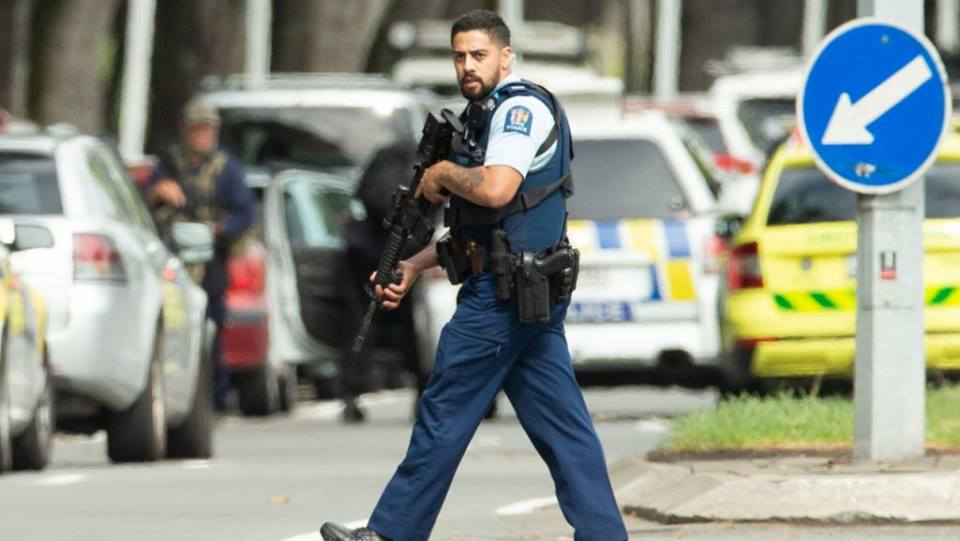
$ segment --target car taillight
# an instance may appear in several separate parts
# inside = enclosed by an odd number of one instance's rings
[[[711,235],[705,239],[703,253],[703,266],[705,274],[719,274],[721,271],[723,258],[728,248],[726,240],[722,237],[718,235]]]
[[[93,280],[126,281],[125,271],[120,255],[113,240],[105,235],[89,233],[78,233],[73,236],[73,242],[74,279],[79,280]]]
[[[754,164],[750,161],[728,154],[716,154],[714,157],[714,163],[718,169],[728,172],[733,172],[743,174],[750,174],[754,172],[755,168]]]
[[[250,292],[258,292],[263,291],[265,283],[265,266],[262,261],[255,259],[244,257],[238,257],[230,260],[228,264],[228,271],[231,290]]]
[[[763,287],[763,283],[758,252],[758,245],[754,243],[749,243],[736,247],[731,253],[727,268],[728,290],[733,291],[749,288],[758,288]]]

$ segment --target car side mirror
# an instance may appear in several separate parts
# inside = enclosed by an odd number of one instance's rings
[[[715,226],[715,234],[719,237],[729,241],[732,239],[739,233],[743,226],[744,218],[738,215],[724,215],[717,219]]]
[[[14,221],[8,218],[0,218],[0,244],[7,248],[9,250],[13,250],[16,239],[16,227]]]
[[[54,240],[51,231],[45,226],[34,224],[16,224],[12,219],[6,218],[0,218],[0,243],[11,252],[27,250],[39,248],[51,248],[54,244]]]
[[[54,246],[54,239],[50,230],[45,226],[34,224],[16,224],[15,229],[15,241],[13,249],[17,251],[44,248],[50,248]]]
[[[213,259],[214,251],[214,237],[210,227],[206,223],[194,222],[174,222],[171,228],[171,235],[178,252],[179,259],[185,264],[205,263]]]

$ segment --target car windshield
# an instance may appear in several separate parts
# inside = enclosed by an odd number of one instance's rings
[[[572,219],[613,220],[628,218],[673,218],[688,207],[678,180],[661,149],[655,142],[643,139],[598,139],[575,141],[575,158],[572,163],[576,194],[567,201],[570,215]]]
[[[856,194],[830,181],[820,170],[813,167],[785,169],[776,188],[767,221],[768,225],[805,224],[823,222],[851,221],[856,219]],[[960,162],[942,162],[934,165],[925,176],[925,205],[927,218],[956,218],[960,216]]]
[[[221,108],[223,122],[221,131],[224,144],[238,154],[245,165],[265,167],[276,170],[289,167],[305,167],[319,169],[363,167],[374,151],[382,147],[400,142],[417,141],[412,129],[411,111],[404,109],[379,109],[372,107],[296,107],[254,108]]]
[[[62,214],[63,211],[57,179],[55,162],[51,157],[23,154],[0,154],[0,214]]]
[[[765,153],[789,134],[796,124],[795,115],[795,100],[791,98],[756,98],[742,101],[738,108],[738,115],[755,147]]]

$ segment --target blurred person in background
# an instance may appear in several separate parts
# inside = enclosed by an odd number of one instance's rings
[[[410,181],[416,161],[416,148],[410,145],[398,144],[378,149],[362,173],[355,196],[363,203],[366,210],[366,219],[349,221],[344,229],[347,245],[345,260],[350,287],[348,302],[351,337],[358,331],[369,300],[366,290],[370,269],[376,267],[387,240],[388,232],[382,224],[391,211],[391,196],[399,185]],[[416,378],[418,397],[426,385],[426,377],[420,369],[413,319],[412,303],[407,303],[376,320],[371,329],[370,344],[376,346],[365,351],[386,348],[401,356],[402,367]],[[341,354],[339,392],[344,405],[342,420],[348,423],[362,422],[366,416],[355,400],[367,387],[370,365],[369,354],[354,355],[348,342]]]
[[[573,372],[563,324],[573,284],[551,286],[546,296],[538,286],[524,286],[524,277],[535,270],[530,261],[555,261],[553,254],[568,255],[562,269],[545,277],[551,279],[576,273],[575,254],[565,240],[566,197],[573,193],[569,167],[573,156],[571,135],[563,109],[549,91],[511,73],[510,31],[496,13],[477,9],[458,18],[451,31],[452,57],[462,95],[470,102],[463,116],[474,138],[462,142],[452,161],[441,161],[425,171],[417,192],[433,203],[451,202],[447,212],[450,240],[438,241],[397,266],[402,282],[376,291],[386,309],[397,308],[419,274],[447,260],[447,273],[462,281],[455,314],[442,331],[432,374],[422,397],[407,454],[382,494],[365,528],[352,529],[328,522],[319,530],[325,541],[420,541],[428,539],[465,450],[501,387],[506,391],[521,424],[550,470],[563,514],[575,530],[575,541],[626,541],[627,534],[611,487],[602,448]],[[524,264],[519,272],[514,264],[498,266],[505,243],[512,261]],[[519,298],[538,306],[535,314],[520,311]],[[503,295],[502,280],[509,277],[516,284]]]
[[[233,246],[251,226],[254,214],[254,196],[245,182],[243,168],[237,159],[219,147],[220,116],[214,107],[193,100],[185,106],[180,125],[180,142],[161,155],[159,164],[143,188],[148,203],[153,211],[162,238],[169,243],[170,226],[176,221],[202,222],[209,225],[215,237],[214,257],[198,272],[190,272],[194,279],[201,283],[208,296],[208,316],[217,326],[217,334],[213,342],[211,353],[215,368],[213,385],[216,411],[223,412],[227,407],[226,398],[229,391],[229,375],[224,364],[221,339],[226,310],[224,295],[228,286],[227,259]]]

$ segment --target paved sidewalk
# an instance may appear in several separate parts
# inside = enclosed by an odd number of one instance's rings
[[[856,523],[960,523],[960,455],[943,455],[896,463],[875,463],[855,462],[849,459],[802,456],[722,460],[679,460],[671,462],[650,462],[643,454],[617,462],[611,469],[618,500],[625,513],[664,523],[686,523],[707,521],[821,523],[843,524]]]

